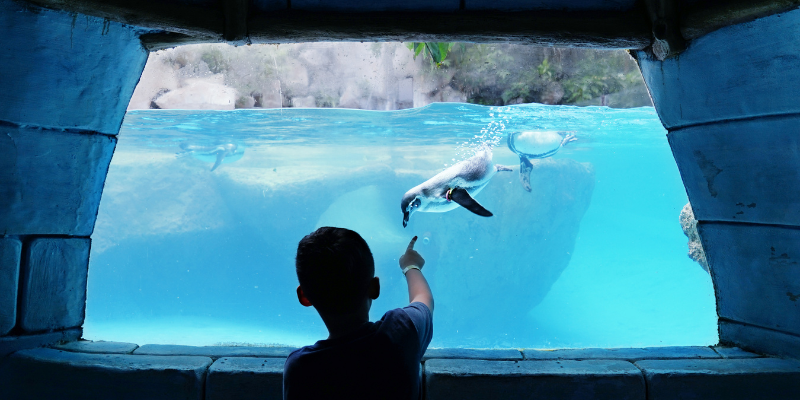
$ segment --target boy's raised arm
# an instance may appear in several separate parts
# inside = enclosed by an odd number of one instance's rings
[[[401,270],[403,270],[407,280],[409,293],[409,303],[420,302],[424,304],[433,312],[434,304],[432,293],[428,284],[425,278],[421,272],[425,262],[424,258],[416,251],[413,248],[417,239],[416,235],[409,244],[405,253],[400,257],[399,262]]]

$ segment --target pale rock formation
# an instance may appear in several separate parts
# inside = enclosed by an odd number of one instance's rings
[[[316,108],[316,102],[314,96],[311,95],[303,97],[292,97],[292,106],[298,108]]]
[[[697,221],[694,216],[690,203],[687,203],[682,209],[679,217],[681,226],[685,235],[689,238],[688,246],[689,248],[688,256],[699,264],[704,270],[708,272],[708,263],[706,257],[697,229]]]
[[[128,106],[128,109],[150,109],[152,101],[162,93],[178,89],[180,84],[175,68],[170,64],[163,61],[158,54],[158,52],[152,52],[148,57],[148,61],[142,73],[139,83],[136,87]]]
[[[185,80],[185,85],[177,89],[168,92],[156,98],[154,102],[159,108],[166,109],[198,109],[221,110],[231,110],[235,108],[237,98],[238,98],[236,90],[223,84],[224,80],[224,76],[217,74],[208,77],[200,78],[189,78]]]

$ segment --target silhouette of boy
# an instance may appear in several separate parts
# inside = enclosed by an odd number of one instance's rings
[[[357,232],[342,228],[322,227],[302,239],[298,245],[296,267],[299,283],[297,294],[302,306],[314,306],[329,331],[329,337],[292,352],[285,363],[283,379],[283,399],[420,399],[420,362],[432,337],[433,297],[428,284],[421,272],[425,260],[413,248],[418,237],[413,238],[398,262],[407,279],[410,305],[386,312],[378,322],[370,322],[368,314],[373,300],[378,298],[380,291],[379,278],[374,276],[374,259],[367,244]]]

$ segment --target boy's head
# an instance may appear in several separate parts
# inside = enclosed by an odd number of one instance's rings
[[[322,227],[304,237],[299,243],[296,258],[296,270],[302,293],[321,313],[342,314],[353,311],[368,297],[373,298],[370,294],[370,282],[374,277],[374,260],[368,245],[358,233],[344,228]]]

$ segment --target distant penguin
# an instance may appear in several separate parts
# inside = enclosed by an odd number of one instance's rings
[[[520,159],[520,163],[519,178],[525,190],[531,192],[530,177],[532,166],[530,159],[538,159],[545,158],[555,155],[563,146],[578,139],[572,134],[553,131],[527,131],[509,134],[507,143],[510,150],[518,155]]]
[[[234,143],[227,143],[210,146],[205,146],[186,143],[181,143],[180,147],[185,151],[177,155],[181,156],[194,153],[205,155],[215,155],[216,159],[215,162],[210,171],[213,171],[220,166],[224,159],[237,153],[238,145]]]
[[[494,215],[472,198],[485,187],[497,171],[511,171],[511,168],[499,165],[495,165],[492,161],[492,152],[490,146],[485,146],[473,156],[466,160],[456,163],[428,180],[406,192],[401,201],[401,210],[403,214],[403,224],[405,228],[412,213],[417,212],[445,212],[454,209],[459,205],[478,215],[488,217]]]

